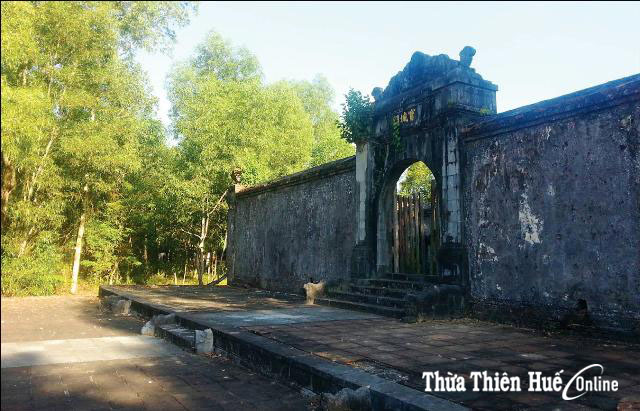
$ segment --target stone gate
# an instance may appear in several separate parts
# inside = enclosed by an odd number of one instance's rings
[[[640,326],[640,75],[635,75],[496,115],[496,86],[476,73],[471,64],[475,50],[465,46],[458,61],[444,55],[432,56],[417,52],[384,89],[374,88],[374,113],[369,137],[357,145],[355,157],[329,163],[254,188],[237,187],[230,201],[228,262],[231,284],[246,283],[267,289],[300,292],[304,283],[323,280],[331,284],[352,282],[345,295],[364,287],[368,293],[401,285],[392,275],[392,231],[393,195],[398,177],[413,162],[424,161],[435,177],[439,231],[436,272],[430,273],[437,283],[452,284],[464,294],[466,312],[475,317],[520,322],[527,325],[566,324],[572,323],[639,334]],[[358,295],[359,301],[401,315],[403,304],[395,287],[392,296]]]
[[[386,89],[375,88],[372,94],[375,98],[375,110],[370,139],[358,144],[356,153],[357,215],[357,243],[354,250],[352,274],[363,278],[392,272],[392,239],[391,226],[393,195],[400,174],[410,165],[418,161],[424,162],[434,174],[439,202],[440,248],[438,252],[438,274],[444,277],[456,277],[461,284],[467,281],[465,248],[462,241],[461,160],[459,135],[464,128],[479,118],[496,112],[496,86],[479,75],[470,66],[475,50],[467,46],[460,54],[460,61],[452,60],[447,55],[429,56],[417,51],[403,70],[393,77]]]

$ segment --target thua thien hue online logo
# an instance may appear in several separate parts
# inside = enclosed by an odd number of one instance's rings
[[[580,370],[570,378],[563,378],[564,369],[550,375],[544,375],[539,371],[528,371],[528,386],[523,388],[523,383],[519,376],[510,376],[505,371],[501,374],[497,372],[493,373],[486,371],[474,371],[470,373],[470,387],[467,386],[467,380],[462,376],[448,372],[446,375],[441,375],[439,371],[429,372],[423,372],[422,377],[425,382],[425,392],[464,392],[469,389],[475,392],[519,392],[523,391],[534,392],[561,392],[564,400],[574,400],[590,392],[609,392],[618,390],[618,381],[613,379],[603,379],[604,367],[600,364],[591,364]],[[589,370],[599,371],[601,375],[586,375]]]

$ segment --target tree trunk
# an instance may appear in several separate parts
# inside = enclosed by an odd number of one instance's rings
[[[4,153],[2,153],[2,193],[1,202],[2,200],[1,209],[1,224],[3,229],[6,229],[6,225],[8,221],[8,205],[10,196],[16,185],[16,175],[15,170],[10,162]]]
[[[216,281],[218,279],[217,272],[217,262],[218,264],[217,257],[217,252],[214,252],[213,257],[213,277]]]
[[[32,201],[34,194],[37,189],[37,182],[38,178],[44,170],[46,158],[47,158],[52,146],[55,136],[53,132],[48,142],[43,155],[40,161],[40,163],[36,171],[33,172],[31,180],[29,183],[29,187],[27,193],[26,201]]]
[[[147,244],[148,240],[147,241],[147,237],[145,234],[144,240],[143,257],[145,266],[145,270],[147,269],[148,265],[148,248]]]
[[[223,260],[226,254],[227,249],[228,233],[229,232],[225,232],[225,235],[223,243],[223,247],[222,252],[220,256],[221,261]]]
[[[183,285],[185,284],[187,271],[188,262],[188,258],[185,257],[184,270],[182,284]]]
[[[85,221],[86,219],[85,212],[83,212],[80,218],[80,222],[77,237],[74,258],[72,272],[72,278],[71,293],[74,294],[77,292],[79,270],[83,243],[83,239],[85,227]]]
[[[85,183],[83,189],[84,193],[83,210],[81,215],[80,220],[76,242],[72,272],[72,278],[71,293],[74,294],[77,292],[78,280],[83,242],[85,227],[87,207],[88,183]]]
[[[21,244],[18,254],[18,258],[22,256],[26,250],[27,245],[29,238],[34,233],[35,229],[36,228],[32,226],[24,239]]]
[[[211,282],[211,252],[208,252],[206,258],[206,265],[207,279],[207,283]]]
[[[199,238],[197,261],[197,265],[198,285],[203,286],[204,284],[203,279],[203,275],[206,268],[206,264],[205,259],[206,259],[205,248],[205,241],[208,235],[209,217],[202,217],[201,222],[201,232]]]
[[[199,287],[204,285],[203,279],[204,269],[205,262],[204,264],[205,257],[203,248],[205,246],[201,245],[198,252],[197,259],[197,271],[198,283]]]
[[[36,171],[33,172],[31,179],[27,181],[27,186],[28,188],[23,195],[24,200],[27,202],[31,202],[35,203],[35,199],[34,196],[38,189],[37,184],[38,177],[41,175],[44,170],[45,162],[48,155],[52,146],[54,139],[54,135],[52,134],[47,145],[44,153],[40,161],[40,163]],[[19,252],[17,257],[21,257],[24,253],[27,247],[28,242],[30,237],[34,234],[36,227],[32,226],[21,244]]]

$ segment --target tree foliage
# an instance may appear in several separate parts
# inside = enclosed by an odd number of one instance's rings
[[[339,126],[342,138],[351,143],[357,143],[365,140],[370,136],[373,111],[373,104],[368,95],[364,95],[359,91],[352,89],[351,88],[345,96],[345,102],[342,106],[343,108]]]
[[[12,284],[21,284],[19,289],[30,289],[29,284],[41,284],[43,278],[62,278],[60,268],[69,263],[69,250],[80,225],[86,221],[86,238],[79,238],[81,246],[87,240],[83,263],[89,274],[99,280],[118,271],[120,262],[124,257],[120,250],[123,238],[127,235],[123,202],[133,191],[131,177],[141,168],[140,141],[153,125],[154,101],[145,85],[146,79],[131,57],[131,51],[138,47],[153,48],[168,44],[172,39],[174,26],[186,24],[191,7],[190,3],[87,2],[2,2],[2,259],[11,269],[3,272],[2,293],[18,293]]]
[[[194,56],[174,70],[170,77],[169,86],[174,131],[179,139],[178,149],[179,165],[177,173],[185,182],[176,191],[181,209],[181,224],[186,232],[197,240],[199,271],[201,275],[204,267],[201,261],[208,250],[212,249],[221,254],[224,248],[224,242],[226,207],[218,200],[224,197],[233,183],[232,172],[241,173],[242,183],[246,185],[258,184],[308,167],[311,163],[314,132],[312,119],[298,95],[304,85],[285,82],[268,85],[263,84],[261,68],[255,57],[246,49],[234,47],[213,31],[198,48]],[[309,101],[309,109],[321,110],[320,104]]]
[[[145,74],[135,62],[135,50],[167,50],[175,38],[175,28],[186,24],[195,7],[192,2],[141,2],[115,1],[107,2],[2,2],[2,293],[8,295],[57,293],[77,276],[89,283],[147,282],[185,279],[188,271],[197,270],[203,283],[203,275],[225,258],[227,205],[225,198],[234,181],[231,174],[240,175],[242,185],[258,184],[315,165],[353,154],[353,146],[340,138],[336,114],[330,109],[334,93],[325,78],[318,77],[311,82],[289,80],[266,85],[258,59],[246,49],[236,47],[213,31],[198,47],[193,57],[175,67],[168,78],[174,146],[167,144],[167,131],[155,117],[155,104]]]
[[[430,169],[422,162],[416,162],[408,168],[400,179],[398,193],[406,196],[414,194],[419,194],[423,200],[427,201],[431,199],[431,184],[434,178],[434,177]]]
[[[298,96],[311,120],[313,137],[310,166],[316,166],[334,160],[354,155],[354,146],[341,138],[340,130],[338,126],[339,115],[331,109],[334,98],[334,91],[324,76],[318,74],[312,82],[304,81],[289,82]]]

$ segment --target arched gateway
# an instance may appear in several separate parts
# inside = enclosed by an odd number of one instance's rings
[[[357,145],[356,156],[315,167],[256,187],[236,187],[230,197],[228,261],[230,284],[247,284],[273,290],[299,292],[307,282],[325,282],[327,292],[317,303],[365,310],[387,315],[419,318],[459,313],[464,301],[472,315],[485,319],[522,322],[535,326],[553,321],[561,325],[575,321],[637,334],[640,329],[639,278],[640,222],[638,153],[640,129],[640,78],[638,74],[496,115],[496,86],[469,68],[475,50],[466,46],[457,61],[444,55],[430,56],[416,52],[403,70],[393,77],[385,89],[374,88],[375,104],[368,137]],[[407,166],[422,161],[433,173],[432,196],[436,198],[430,211],[414,198],[394,201],[395,182]],[[428,235],[428,269],[424,266],[423,243],[418,248],[398,240],[422,240]],[[431,213],[435,215],[426,231],[415,219]]]
[[[352,277],[361,278],[381,277],[398,270],[398,266],[393,264],[393,220],[395,211],[394,200],[395,185],[401,173],[410,165],[418,161],[424,162],[434,174],[435,212],[438,236],[434,270],[428,273],[433,281],[464,286],[468,283],[465,252],[462,239],[462,189],[459,135],[465,126],[482,116],[496,113],[496,86],[485,80],[470,67],[475,50],[466,46],[460,53],[460,61],[452,60],[447,55],[430,56],[417,51],[403,70],[393,77],[386,89],[375,88],[372,93],[375,99],[374,113],[370,137],[357,145],[356,157],[357,237],[353,254]]]

